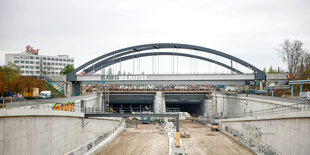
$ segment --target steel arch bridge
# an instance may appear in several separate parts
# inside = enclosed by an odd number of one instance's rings
[[[104,54],[89,61],[80,66],[71,72],[67,76],[67,81],[78,82],[76,73],[82,70],[86,73],[83,74],[86,74],[92,71],[97,71],[113,64],[124,61],[141,57],[163,55],[170,55],[188,57],[201,60],[210,62],[219,65],[239,74],[243,74],[242,72],[225,64],[215,60],[209,59],[209,58],[196,55],[182,53],[170,52],[155,52],[153,51],[142,53],[139,52],[144,51],[158,49],[186,49],[199,51],[212,54],[226,58],[236,62],[252,70],[254,74],[254,80],[265,80],[266,78],[265,73],[256,67],[247,62],[236,57],[223,52],[208,48],[194,45],[174,43],[154,43],[152,44],[146,44],[134,46],[129,47],[117,50]]]

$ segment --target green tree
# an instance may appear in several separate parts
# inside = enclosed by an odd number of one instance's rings
[[[63,70],[61,70],[60,74],[62,75],[66,75],[75,69],[73,65],[66,65]]]
[[[265,74],[266,72],[266,68],[264,66],[263,71]]]
[[[268,70],[268,73],[276,73],[276,71],[274,69],[273,71],[272,64]]]
[[[10,62],[8,65],[0,66],[0,93],[2,96],[6,92],[20,90],[16,87],[17,85],[15,84],[20,83],[16,81],[18,81],[20,77],[20,68],[16,65]]]

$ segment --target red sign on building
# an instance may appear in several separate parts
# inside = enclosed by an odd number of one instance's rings
[[[26,48],[26,53],[31,54],[38,55],[39,51],[39,49],[32,49],[34,48],[29,45],[27,45]]]

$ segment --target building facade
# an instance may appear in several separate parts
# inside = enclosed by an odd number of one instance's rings
[[[20,53],[13,53],[5,54],[5,62],[6,66],[10,62],[20,67],[22,76],[36,76],[55,75],[59,75],[60,71],[67,65],[73,65],[74,67],[74,59],[69,57],[68,55],[46,56],[48,55],[38,55],[38,50],[33,50],[31,47],[27,46],[26,48],[26,52]]]

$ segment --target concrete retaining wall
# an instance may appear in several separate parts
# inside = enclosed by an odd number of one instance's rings
[[[248,97],[230,96],[223,94],[216,94],[213,99],[216,100],[217,114],[217,116],[224,116],[249,112],[250,112],[267,109],[284,106],[291,105],[295,104],[294,103],[286,102],[271,100],[261,99],[252,97]]]
[[[112,127],[96,136],[96,137],[71,151],[70,151],[64,154],[67,155],[73,155],[92,154],[96,154],[93,152],[95,152],[101,148],[108,142],[113,139],[120,131],[120,127],[122,130],[125,125],[125,120],[123,120],[121,121]],[[117,132],[119,132],[118,133],[114,133]]]
[[[8,110],[0,110],[0,155],[15,154],[38,155],[47,154],[63,154],[84,144],[95,138],[112,128],[119,123],[120,118],[112,120],[92,119],[83,120],[84,114],[82,113],[59,111],[33,110],[13,109]]]
[[[283,114],[272,115],[268,116],[250,117],[244,118],[228,119],[224,119],[220,120],[221,124],[221,128],[232,134],[237,137],[243,142],[250,146],[255,148],[259,151],[264,154],[295,154],[304,155],[309,154],[310,148],[310,111],[304,111],[300,112],[291,113],[286,115],[288,117],[283,117]]]

